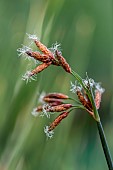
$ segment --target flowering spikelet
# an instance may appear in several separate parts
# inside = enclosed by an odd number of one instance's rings
[[[99,90],[95,90],[95,104],[97,109],[101,108],[100,107],[100,105],[102,94]]]
[[[45,109],[45,112],[59,112],[64,111],[72,107],[72,104],[66,104],[56,105],[56,103],[50,103],[49,105],[47,104],[41,105],[36,108],[35,107],[35,112],[43,112]]]
[[[60,93],[51,93],[47,94],[44,98],[51,98],[64,99],[68,99],[69,97],[67,95]]]
[[[34,75],[42,71],[48,67],[51,63],[51,62],[47,63],[43,63],[38,66],[33,70],[31,71],[31,75],[30,76]]]
[[[89,95],[87,95],[85,90],[83,90],[84,94],[84,97],[87,102],[86,107],[88,109],[91,111],[93,110],[92,104],[88,96]]]
[[[56,50],[56,56],[59,62],[59,64],[63,67],[66,72],[71,73],[71,68],[67,62],[58,50]]]
[[[77,90],[79,91],[76,92],[79,99],[79,100],[83,105],[84,106],[86,107],[87,103],[87,102],[83,95],[81,91]]]
[[[42,54],[43,53],[47,55],[48,55],[53,58],[53,53],[43,44],[38,40],[34,40],[34,41],[36,45],[40,50],[41,52],[42,50]]]
[[[50,93],[48,94],[43,97],[43,101],[49,103],[50,106],[54,106],[63,104],[64,102],[63,101],[64,99],[68,99],[69,97],[67,95],[60,93]]]
[[[45,111],[50,112],[59,112],[64,111],[72,107],[72,104],[60,104],[62,105],[52,106],[54,107],[50,107]]]
[[[54,102],[58,104],[56,105],[61,104],[64,102],[60,99],[53,98],[45,97],[44,96],[43,101],[49,103],[54,103]]]
[[[48,129],[48,131],[53,131],[51,130],[55,129],[55,127],[59,125],[62,120],[68,116],[69,112],[64,112],[60,114],[51,124]]]
[[[81,91],[77,90],[77,92],[76,92],[79,99],[79,100],[86,109],[91,115],[93,115],[93,111],[91,102],[88,100],[87,100],[86,96],[83,95]]]
[[[42,62],[46,63],[50,62],[50,57],[48,55],[42,54],[38,52],[29,51],[25,51],[27,52],[25,53],[31,57],[33,57],[33,58]]]
[[[56,43],[52,48],[53,50],[48,49],[44,44],[40,42],[40,41],[37,37],[36,35],[27,34],[29,39],[31,39],[36,45],[42,53],[41,55],[41,53],[37,51],[33,52],[32,49],[28,47],[23,45],[23,47],[18,49],[19,50],[17,50],[19,54],[18,54],[19,56],[25,54],[26,56],[26,58],[30,59],[34,59],[36,64],[38,60],[39,61],[43,62],[42,63],[42,64],[38,66],[33,70],[26,73],[22,78],[23,80],[27,80],[27,82],[32,80],[32,76],[37,74],[38,73],[42,71],[50,65],[62,66],[66,72],[71,73],[71,69],[69,65],[66,61],[61,55],[61,54],[58,50],[58,49],[60,45]]]

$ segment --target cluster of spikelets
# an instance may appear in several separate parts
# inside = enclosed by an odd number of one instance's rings
[[[60,113],[52,123],[44,128],[44,132],[46,133],[47,137],[51,137],[53,136],[55,127],[65,118],[66,118],[73,109],[79,108],[84,109],[88,112],[89,112],[92,117],[96,120],[95,113],[94,115],[94,111],[95,107],[98,110],[100,106],[101,98],[102,94],[105,90],[101,87],[100,83],[96,83],[93,79],[89,79],[86,75],[86,79],[82,79],[78,74],[73,71],[58,49],[59,45],[57,44],[54,45],[54,49],[53,47],[52,50],[48,49],[45,45],[41,43],[39,39],[34,35],[32,35],[28,34],[29,39],[32,39],[33,41],[39,49],[41,51],[32,51],[32,49],[28,47],[24,46],[23,47],[18,49],[19,55],[26,54],[28,58],[29,57],[41,62],[41,64],[31,71],[27,71],[27,72],[22,78],[22,79],[28,81],[26,82],[33,80],[35,75],[42,71],[51,65],[60,66],[67,72],[73,75],[76,79],[75,84],[71,83],[71,87],[70,91],[71,91],[77,95],[79,101],[77,103],[75,99],[73,99],[66,95],[61,93],[54,93],[46,94],[41,97],[42,101],[42,104],[32,110],[32,115],[37,116],[39,115],[42,116],[46,115],[49,118],[52,113],[58,112]],[[69,100],[73,100],[75,101],[75,105],[70,104]]]
[[[61,93],[48,93],[50,94],[41,95],[41,102],[42,104],[37,107],[33,109],[32,114],[32,115],[36,116],[40,115],[41,116],[47,116],[47,118],[50,118],[50,115],[56,113],[54,112],[58,112],[61,114],[49,125],[51,126],[47,126],[44,128],[44,132],[45,132],[47,136],[51,138],[54,132],[53,133],[53,129],[55,129],[55,127],[59,125],[59,124],[63,119],[67,117],[71,110],[70,109],[74,107],[72,104],[65,102],[70,98],[66,95]]]
[[[62,52],[58,50],[58,46],[60,46],[56,43],[52,49],[53,50],[48,49],[45,45],[41,43],[39,39],[34,35],[27,34],[29,38],[29,39],[33,40],[33,41],[36,45],[40,51],[41,52],[37,51],[32,51],[32,49],[26,46],[22,46],[24,47],[18,49],[17,51],[19,52],[19,56],[26,53],[27,57],[35,59],[36,61],[40,61],[42,63],[36,67],[36,68],[31,71],[27,71],[23,77],[22,78],[27,81],[27,82],[32,80],[34,79],[36,74],[39,73],[51,65],[59,66],[63,67],[63,68],[66,72],[71,73],[71,67],[70,69],[69,65],[64,58],[61,53]]]

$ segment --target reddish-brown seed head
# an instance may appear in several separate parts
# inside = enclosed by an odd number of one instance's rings
[[[88,96],[84,94],[79,90],[76,91],[78,92],[76,92],[80,102],[82,103],[85,108],[91,112],[92,112],[92,105],[89,99],[88,100]]]
[[[59,62],[59,64],[63,67],[66,72],[71,73],[71,68],[67,62],[58,50],[56,50],[56,56]]]
[[[51,93],[47,94],[44,98],[51,98],[62,99],[66,99],[70,98],[66,95],[61,93]]]
[[[55,127],[59,125],[62,120],[68,116],[69,112],[64,112],[60,114],[53,122],[52,124],[51,122],[51,126],[50,124],[48,131],[50,131],[54,129],[55,129]]]
[[[51,66],[51,62],[47,63],[44,63],[38,66],[33,70],[31,72],[31,76],[36,74],[42,71],[48,67],[50,64]]]
[[[50,57],[48,55],[39,53],[40,52],[27,51],[26,50],[26,55],[27,53],[30,57],[34,57],[33,58],[42,62],[48,63],[49,61],[50,63]]]
[[[95,104],[97,109],[101,108],[100,107],[100,105],[102,94],[99,90],[95,90]]]
[[[60,99],[53,98],[45,97],[44,96],[43,101],[49,103],[55,103],[53,102],[60,104],[62,104],[64,102]]]
[[[47,109],[46,111],[49,112],[61,112],[66,110],[72,107],[72,104],[60,104],[62,105],[53,106]]]
[[[36,45],[40,50],[41,51],[43,51],[41,52],[52,57],[53,55],[53,53],[43,44],[38,40],[36,40],[34,41]]]

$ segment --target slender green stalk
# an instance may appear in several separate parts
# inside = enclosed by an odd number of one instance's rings
[[[101,142],[105,156],[109,170],[113,170],[113,164],[111,155],[109,149],[105,135],[101,122],[100,120],[98,123],[97,121],[97,125],[100,137]]]
[[[80,83],[84,88],[87,92],[87,89],[83,82],[83,80],[76,72],[72,70],[71,73]]]
[[[105,134],[101,123],[99,114],[95,104],[95,101],[93,93],[92,88],[90,85],[90,81],[89,84],[89,89],[87,89],[83,82],[82,78],[75,72],[72,70],[72,74],[79,82],[86,91],[87,94],[92,104],[93,108],[94,115],[93,117],[97,123],[98,130],[99,132],[100,138],[104,153],[107,163],[109,170],[113,170],[113,164],[112,159],[109,148],[107,142]],[[86,75],[87,77],[88,82],[89,80],[88,75]]]

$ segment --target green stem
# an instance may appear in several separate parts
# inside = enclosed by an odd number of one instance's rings
[[[111,155],[109,149],[105,135],[100,119],[98,111],[95,104],[95,101],[93,93],[92,88],[90,85],[90,81],[89,84],[89,89],[87,89],[87,88],[83,82],[82,78],[75,72],[72,70],[71,74],[72,72],[72,74],[79,82],[86,91],[87,94],[92,104],[93,108],[94,115],[94,119],[96,120],[99,133],[101,142],[103,149],[104,153],[107,163],[109,170],[113,170],[113,164]],[[88,80],[89,81],[88,75],[86,75]]]
[[[109,149],[105,135],[101,122],[100,120],[98,123],[97,121],[97,125],[100,137],[101,142],[105,156],[109,170],[113,170],[113,164],[111,155]]]
[[[80,83],[84,88],[84,89],[88,90],[87,89],[84,84],[83,81],[83,80],[76,72],[72,70],[71,73],[78,81],[79,83],[80,81]]]
[[[78,100],[70,97],[68,99],[73,101],[79,104],[81,104]]]

